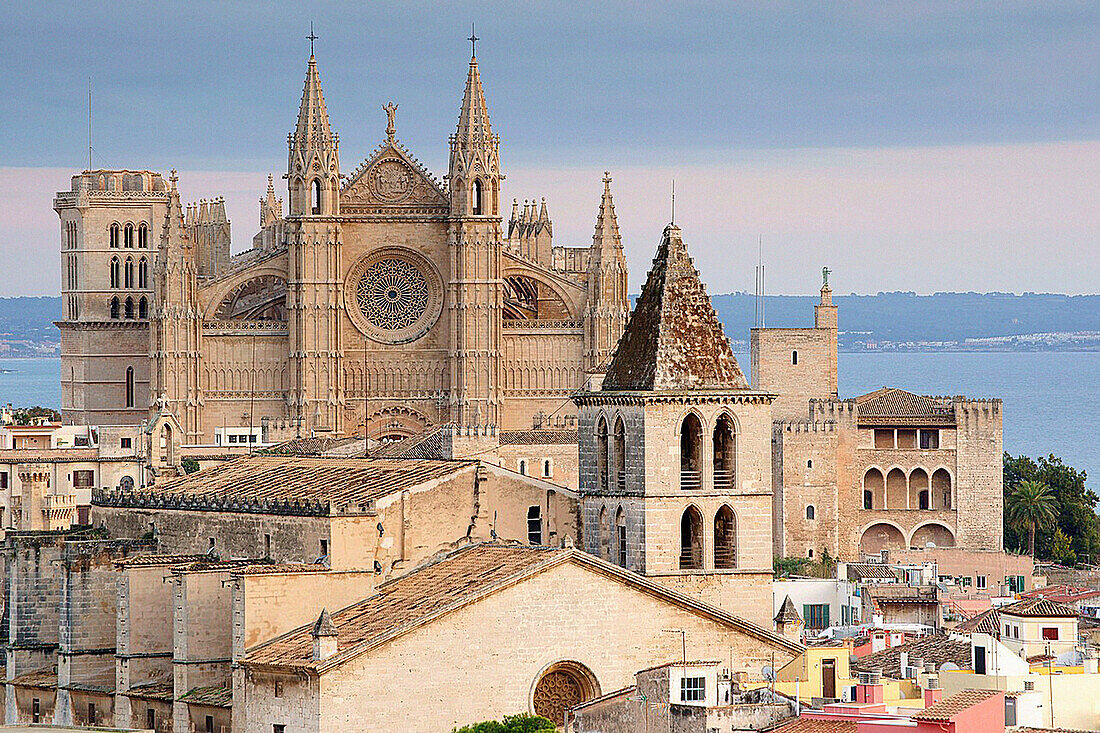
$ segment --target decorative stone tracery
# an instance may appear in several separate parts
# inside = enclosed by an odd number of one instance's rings
[[[425,257],[411,250],[400,248],[380,250],[365,256],[351,268],[344,289],[345,307],[355,326],[368,337],[381,343],[394,344],[408,343],[422,337],[437,321],[442,308],[443,288],[441,279],[434,267]]]

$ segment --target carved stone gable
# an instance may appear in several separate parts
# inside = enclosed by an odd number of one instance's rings
[[[441,186],[405,149],[396,143],[384,144],[356,171],[341,192],[341,211],[345,214],[447,214],[448,201]]]

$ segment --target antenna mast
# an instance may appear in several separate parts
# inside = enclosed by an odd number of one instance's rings
[[[92,77],[89,75],[88,88],[88,170],[92,170]]]

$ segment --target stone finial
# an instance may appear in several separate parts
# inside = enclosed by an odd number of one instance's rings
[[[313,650],[312,657],[314,661],[320,661],[328,658],[336,654],[338,647],[338,632],[326,607],[315,621],[310,633],[313,641]]]

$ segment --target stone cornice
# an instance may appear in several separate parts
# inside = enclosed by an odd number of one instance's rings
[[[772,393],[758,391],[732,390],[728,391],[706,390],[686,390],[684,391],[605,391],[581,392],[573,394],[571,398],[575,403],[582,406],[613,405],[630,405],[659,403],[680,404],[705,404],[728,403],[755,404],[771,404],[777,396]]]
[[[85,330],[147,330],[149,327],[149,321],[145,320],[131,320],[83,321],[54,321],[54,325],[60,329]]]

